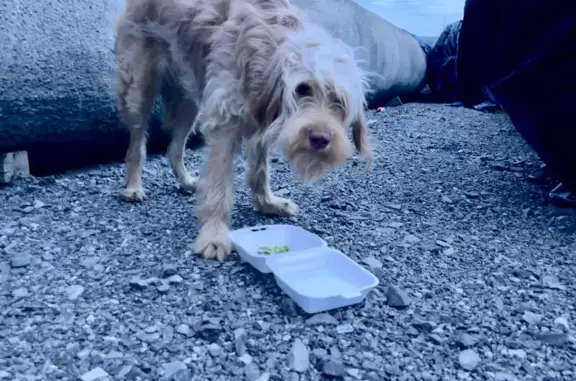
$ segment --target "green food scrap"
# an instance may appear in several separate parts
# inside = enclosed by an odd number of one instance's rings
[[[290,249],[288,245],[281,246],[275,245],[272,246],[260,247],[257,253],[261,255],[270,255],[276,253],[281,253],[290,251]]]

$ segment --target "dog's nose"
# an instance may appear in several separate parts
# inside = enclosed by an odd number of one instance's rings
[[[328,133],[319,131],[310,131],[309,136],[309,141],[312,148],[316,150],[321,150],[327,147],[330,142],[330,136]]]

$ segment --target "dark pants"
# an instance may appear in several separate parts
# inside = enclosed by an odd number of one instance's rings
[[[479,87],[487,90],[509,115],[516,129],[547,165],[554,176],[572,191],[576,192],[576,93],[576,3],[554,0],[467,0],[458,43],[457,68],[459,86],[461,90],[460,98],[465,105],[471,106],[476,100],[467,99],[466,89]]]

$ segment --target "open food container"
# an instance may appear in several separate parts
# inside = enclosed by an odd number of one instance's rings
[[[231,239],[241,258],[263,273],[272,273],[279,287],[307,313],[315,313],[359,303],[364,300],[370,291],[379,285],[378,278],[340,251],[329,247],[325,241],[315,234],[294,225],[264,225],[233,230],[230,234]]]

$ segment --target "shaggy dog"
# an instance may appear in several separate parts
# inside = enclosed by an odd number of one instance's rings
[[[114,50],[116,58],[118,79],[117,98],[120,117],[130,129],[130,141],[126,156],[126,184],[122,196],[129,201],[143,201],[145,194],[142,183],[142,169],[146,155],[147,120],[156,94],[161,94],[164,110],[164,126],[172,135],[167,154],[173,171],[182,188],[197,191],[197,212],[201,227],[191,249],[205,258],[223,260],[232,250],[229,227],[234,198],[232,178],[234,157],[242,148],[248,164],[246,176],[256,210],[266,214],[294,215],[298,208],[292,201],[273,195],[269,183],[268,150],[276,147],[285,155],[297,177],[306,182],[316,181],[331,168],[342,165],[353,152],[346,130],[352,126],[352,142],[361,155],[370,158],[364,112],[367,83],[350,47],[311,22],[287,0],[127,0],[126,9],[118,21]],[[194,126],[204,136],[207,150],[205,166],[199,179],[192,177],[185,168],[183,159],[186,141]]]

